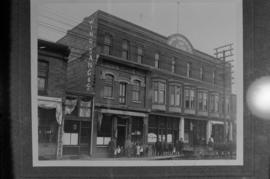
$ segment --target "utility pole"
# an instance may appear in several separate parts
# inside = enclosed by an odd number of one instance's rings
[[[223,72],[222,71],[223,83],[223,98],[222,103],[223,101],[222,108],[223,106],[222,111],[224,116],[224,120],[226,120],[226,91],[227,85],[226,80],[230,80],[230,82],[229,84],[231,88],[232,82],[232,72],[233,74],[231,62],[233,62],[233,60],[227,60],[228,58],[233,56],[233,52],[232,54],[233,48],[233,44],[231,43],[226,45],[225,45],[215,48],[215,54],[216,58],[220,60],[222,62],[222,66]],[[228,140],[226,127],[224,133],[225,133],[225,139],[226,143]],[[230,73],[230,77],[231,79],[226,79],[226,74],[229,73]],[[226,125],[227,128],[228,127],[227,125],[228,123]],[[230,68],[229,69],[229,70],[226,69]],[[230,132],[232,132],[231,130]]]
[[[177,33],[179,33],[179,22],[180,16],[179,18],[180,14],[180,1],[177,1]]]

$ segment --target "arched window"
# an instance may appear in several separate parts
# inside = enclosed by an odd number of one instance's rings
[[[132,101],[136,102],[140,101],[140,90],[141,82],[138,80],[134,80],[133,85],[132,97]]]
[[[105,75],[104,84],[105,82],[104,87],[104,97],[112,97],[113,95],[113,86],[114,76],[110,74],[107,74]]]
[[[104,49],[103,50],[104,54],[109,55],[111,54],[112,43],[112,39],[111,35],[107,34],[104,36]]]

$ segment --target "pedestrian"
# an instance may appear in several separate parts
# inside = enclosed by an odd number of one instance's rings
[[[137,142],[136,147],[136,157],[140,157],[140,146]]]
[[[144,149],[142,145],[140,147],[140,155],[142,158],[144,150]]]

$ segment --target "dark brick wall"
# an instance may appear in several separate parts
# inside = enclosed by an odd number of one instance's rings
[[[49,66],[48,75],[47,96],[53,97],[57,97],[61,98],[65,95],[66,83],[66,73],[67,63],[63,56],[56,54],[55,54],[48,52],[41,51],[38,56],[39,60],[40,60],[48,62]]]

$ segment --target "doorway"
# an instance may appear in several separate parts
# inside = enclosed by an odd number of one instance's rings
[[[124,147],[125,145],[125,141],[127,137],[127,120],[125,119],[118,118],[117,123],[117,146]]]

